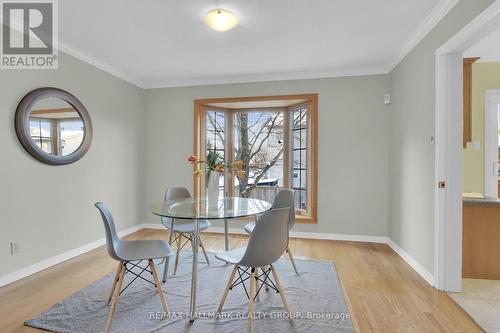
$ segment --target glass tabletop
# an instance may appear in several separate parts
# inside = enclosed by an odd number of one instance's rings
[[[218,200],[217,204],[210,205],[208,201],[204,198],[196,199],[187,199],[179,201],[167,201],[154,204],[150,207],[153,214],[164,217],[180,218],[185,219],[228,219],[256,215],[267,211],[271,209],[272,205],[268,202],[259,199],[236,197],[226,197]]]

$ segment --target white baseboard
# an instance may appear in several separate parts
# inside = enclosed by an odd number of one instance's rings
[[[309,239],[328,240],[349,241],[358,242],[385,243],[387,242],[387,237],[383,236],[358,235],[348,234],[321,233],[307,232],[301,232],[293,231],[289,233],[291,238],[302,238]]]
[[[389,246],[419,274],[423,278],[432,286],[434,286],[434,277],[410,255],[389,238],[384,236],[353,235],[349,234],[318,233],[308,232],[291,232],[289,237],[296,238],[347,241],[381,243]],[[96,241],[45,260],[0,277],[0,287],[4,286],[45,269],[95,249],[105,244],[105,237]],[[142,229],[164,229],[164,225],[153,223],[144,223],[119,232],[119,235],[122,237]],[[210,233],[224,233],[224,227],[211,227],[203,232]],[[228,228],[230,234],[247,234],[244,230],[240,228]]]
[[[388,237],[382,236],[357,235],[347,234],[320,233],[308,232],[299,232],[293,231],[289,233],[291,238],[319,239],[320,240],[330,240],[347,241],[362,242],[379,243],[386,244],[392,249],[418,274],[427,282],[434,287],[434,276],[429,272],[420,264],[414,258]],[[206,233],[224,233],[224,227],[210,227],[209,229],[202,231]],[[164,229],[164,225],[151,223],[149,224],[141,224],[141,228]],[[246,235],[247,233],[241,228],[228,228],[228,232],[231,234],[235,234]]]
[[[105,244],[106,240],[103,238],[90,243],[69,251],[44,260],[29,266],[0,277],[0,287],[4,286],[21,279],[43,270],[68,260],[97,248]],[[119,236],[122,237],[142,229],[141,225],[137,225],[119,232]]]
[[[356,235],[346,234],[321,233],[309,232],[297,232],[293,231],[289,233],[291,238],[303,238],[307,239],[330,240],[351,241],[360,242],[387,243],[387,237],[383,236]],[[220,234],[224,233],[224,227],[211,227],[203,231],[205,233],[216,233]],[[158,229],[162,229],[165,227],[160,224],[149,223],[147,224],[143,224],[139,225],[143,228]],[[241,228],[228,228],[228,232],[231,234],[246,235],[248,234]]]
[[[166,229],[164,225],[163,224],[155,223],[143,223],[137,226],[141,229]]]
[[[404,260],[426,281],[432,286],[435,286],[434,276],[428,271],[409,254],[393,241],[389,238],[387,238],[387,244]]]

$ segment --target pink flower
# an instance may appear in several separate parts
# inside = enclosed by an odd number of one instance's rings
[[[194,155],[190,155],[192,156],[189,156],[187,160],[193,165],[198,161],[199,161],[199,160],[198,156]]]

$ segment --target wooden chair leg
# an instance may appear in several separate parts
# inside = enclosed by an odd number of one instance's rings
[[[168,307],[166,303],[165,296],[157,273],[156,266],[153,260],[149,258],[148,262],[151,269],[156,286],[157,291],[164,311],[166,313],[168,313]]]
[[[271,271],[273,275],[275,282],[276,285],[279,291],[280,296],[284,307],[286,312],[290,313],[288,305],[285,294],[283,289],[277,272],[275,268],[271,266]]]
[[[208,265],[210,265],[209,259],[207,254],[203,243],[201,237],[197,238],[199,239],[199,244],[203,252],[203,253]]]
[[[294,270],[297,275],[298,273],[298,272],[295,261],[292,251],[291,252],[289,245],[286,250],[288,254]]]
[[[179,257],[181,249],[182,234],[179,233],[178,237],[177,238],[177,246],[175,262],[174,267],[173,275],[176,275],[177,267],[178,267]]]
[[[125,268],[126,263],[122,262],[121,263],[121,268],[117,283],[115,287],[114,292],[113,298],[110,311],[108,317],[105,328],[104,332],[107,333],[110,331],[114,315],[116,308],[120,295],[120,293],[124,278],[126,270],[126,266]]]
[[[256,300],[259,300],[259,283],[260,281],[258,279],[259,273],[259,269],[261,268],[257,267],[255,273],[255,281],[256,287],[255,285]]]
[[[253,306],[254,302],[255,282],[255,269],[253,268],[252,267],[250,277],[249,298],[248,310],[247,329],[248,333],[252,332],[253,326]]]
[[[108,306],[109,305],[114,294],[115,288],[117,284],[122,268],[123,265],[121,261],[120,263],[119,261],[116,273],[114,278],[113,281],[112,289],[111,289],[107,302]]]
[[[227,284],[225,289],[220,303],[217,311],[220,313],[222,310],[226,299],[230,288],[234,280],[235,275],[237,271],[237,265],[234,265],[233,269],[230,275],[230,277]]]

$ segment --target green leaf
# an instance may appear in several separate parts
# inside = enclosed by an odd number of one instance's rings
[[[222,161],[222,160],[221,156],[216,153],[215,150],[209,149],[209,151],[206,157],[206,183],[208,186],[208,182],[211,171],[213,171],[218,163]]]

